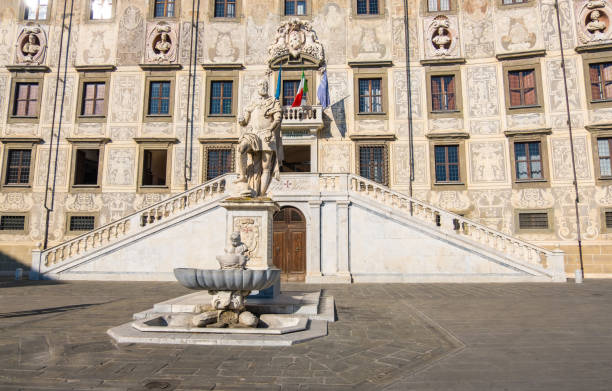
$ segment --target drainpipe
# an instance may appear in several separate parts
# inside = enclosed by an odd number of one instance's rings
[[[409,195],[412,200],[413,194],[414,170],[414,152],[413,129],[412,104],[411,77],[410,54],[410,42],[409,23],[408,0],[404,0],[404,19],[405,41],[406,80],[407,95],[408,117],[409,143],[409,167],[410,171],[409,190]],[[411,201],[409,203],[410,215],[413,216],[413,205]]]
[[[63,42],[67,4],[67,0],[64,0],[63,16],[60,37],[60,46],[58,52],[58,60],[56,82],[53,110],[52,123],[50,135],[50,144],[47,168],[46,183],[44,206],[46,210],[43,249],[48,249],[48,242],[50,218],[50,214],[54,210],[54,206],[59,149],[59,146],[63,116],[62,116],[64,105],[66,89],[66,81],[70,44],[73,12],[74,0],[71,0],[70,14],[69,19],[63,77],[63,85],[61,99],[59,120],[56,139],[55,161],[54,161],[52,186],[50,186],[51,158],[53,150],[53,143],[56,118],[57,105],[57,101],[61,71]]]
[[[583,256],[581,234],[579,210],[579,193],[575,160],[574,146],[571,119],[571,113],[570,109],[566,70],[562,34],[560,18],[559,4],[558,0],[555,0],[554,4],[556,12],[557,24],[559,35],[559,40],[561,55],[561,66],[563,75],[565,96],[567,116],[567,123],[569,131],[571,158],[573,174],[573,182],[575,193],[575,203],[574,201],[576,218],[577,238],[579,252],[580,268],[580,272],[576,271],[576,282],[581,282],[584,277],[584,271]]]
[[[193,121],[193,117],[195,102],[196,76],[197,48],[198,43],[200,0],[197,1],[197,12],[196,9],[196,1],[192,0],[191,34],[190,39],[189,66],[187,101],[186,126],[185,131],[185,150],[184,173],[184,190],[187,191],[189,183],[192,177],[193,147],[193,132],[194,126]],[[194,27],[195,29],[195,56],[194,53]],[[193,99],[192,97],[193,90]],[[191,116],[190,114],[191,107]]]

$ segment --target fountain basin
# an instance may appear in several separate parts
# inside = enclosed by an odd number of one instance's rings
[[[274,285],[280,278],[280,269],[269,269],[257,270],[245,269],[223,270],[210,270],[190,268],[176,268],[174,271],[175,276],[182,285],[190,289],[198,290],[221,291],[243,291],[264,290]]]

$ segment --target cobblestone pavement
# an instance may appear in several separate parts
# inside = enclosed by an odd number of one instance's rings
[[[106,329],[130,321],[132,313],[149,308],[155,303],[190,292],[174,283],[80,282],[0,282],[0,390],[99,390],[507,390],[612,390],[612,281],[588,281],[584,284],[435,284],[398,284],[321,286],[290,284],[283,285],[284,290],[305,290],[324,289],[324,294],[335,296],[338,321],[329,325],[328,337],[285,348],[130,345],[116,346],[105,333]]]

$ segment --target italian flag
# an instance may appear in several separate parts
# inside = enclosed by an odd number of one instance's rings
[[[291,107],[297,107],[302,105],[302,101],[304,96],[308,91],[308,87],[304,71],[302,71],[300,84],[299,85],[297,93]]]

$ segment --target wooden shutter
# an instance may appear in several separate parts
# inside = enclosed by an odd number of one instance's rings
[[[510,101],[510,106],[521,106],[521,93],[520,76],[520,72],[509,72],[508,75]]]
[[[441,77],[436,76],[431,78],[431,84],[432,106],[432,110],[434,111],[438,111],[442,110],[441,99]]]
[[[456,105],[455,82],[455,76],[449,76],[446,78],[448,81],[448,83],[446,87],[446,92],[448,105],[447,109],[450,110],[454,110],[456,109]]]
[[[523,79],[524,101],[524,105],[536,105],[537,103],[536,89],[535,78],[535,71],[531,70],[532,71],[523,71]]]
[[[602,98],[601,93],[601,84],[600,79],[599,64],[590,64],[589,68],[591,87],[591,94],[593,100],[598,100]]]

